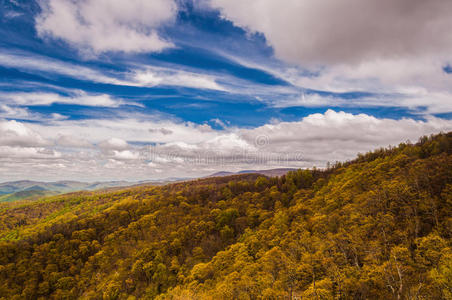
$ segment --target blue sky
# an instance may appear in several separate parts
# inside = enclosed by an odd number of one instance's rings
[[[414,4],[412,15],[399,13],[394,4],[383,4],[373,9],[376,0],[357,5],[356,10],[341,10],[356,0],[326,1],[325,6],[307,2],[262,0],[253,2],[213,0],[209,1],[137,0],[130,1],[2,0],[0,4],[0,127],[0,158],[1,180],[27,179],[132,180],[169,177],[199,176],[216,171],[288,166],[301,167],[322,166],[328,161],[348,159],[361,152],[450,128],[452,115],[449,29],[451,24],[449,11],[440,5]],[[397,0],[401,7],[412,5],[406,0]],[[358,14],[368,15],[367,19],[356,18]],[[432,14],[422,14],[433,7]],[[264,138],[264,145],[255,142]],[[206,156],[214,162],[203,160]]]

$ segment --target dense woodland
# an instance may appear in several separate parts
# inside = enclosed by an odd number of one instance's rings
[[[417,144],[403,143],[398,146],[361,155],[353,161],[334,164],[326,170],[300,170],[281,177],[269,178],[252,174],[199,180],[161,186],[147,186],[107,192],[84,192],[46,198],[42,200],[4,203],[0,207],[0,299],[297,299],[425,299],[452,299],[452,133],[422,138]]]

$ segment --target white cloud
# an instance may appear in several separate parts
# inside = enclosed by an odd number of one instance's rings
[[[217,82],[219,79],[212,75],[186,71],[174,68],[170,68],[150,66],[144,68],[140,66],[134,66],[129,70],[123,73],[111,73],[107,74],[102,71],[53,59],[43,56],[39,56],[27,53],[19,54],[4,53],[0,52],[0,65],[30,72],[44,73],[49,76],[61,75],[83,80],[101,83],[126,86],[152,87],[161,85],[174,86],[179,86],[224,91],[228,90]]]
[[[272,103],[273,106],[278,108],[295,106],[312,107],[333,107],[346,106],[352,101],[346,101],[337,97],[329,96],[322,96],[318,94],[311,93],[307,94],[302,92],[301,96],[296,96],[289,98],[282,99],[278,99]]]
[[[20,146],[24,147],[39,146],[47,145],[50,143],[46,140],[39,134],[23,124],[14,120],[8,121],[0,121],[0,146]]]
[[[216,119],[211,119],[210,122],[212,122],[218,126],[220,126],[222,128],[227,128],[227,126],[223,121],[218,118],[214,118]]]
[[[124,140],[123,140],[119,138],[113,137],[109,139],[101,142],[98,146],[102,149],[105,150],[124,150],[128,148],[129,147],[128,143]]]
[[[64,120],[69,117],[57,113],[53,113],[46,115],[40,113],[34,112],[29,111],[29,109],[25,107],[16,106],[15,104],[11,103],[8,105],[4,104],[0,104],[0,119],[10,119],[21,120],[36,121],[40,121],[47,120],[45,121]],[[1,95],[0,97],[1,101],[5,99],[1,99]]]
[[[28,53],[20,54],[5,53],[0,52],[0,65],[7,67],[30,71],[40,72],[44,72],[50,75],[56,74],[89,81],[121,85],[126,85],[127,83],[110,76],[105,75],[100,72],[87,67],[77,65],[49,58],[44,56],[40,56]]]
[[[31,115],[27,109],[26,108],[14,107],[4,104],[0,104],[0,117],[4,118],[19,119],[27,119],[31,117]]]
[[[174,70],[166,68],[152,67],[148,66],[145,70],[135,70],[130,83],[140,86],[156,86],[161,85],[178,86],[182,86],[186,87],[216,90],[225,91],[225,88],[221,86],[216,82],[216,78],[214,76],[203,74],[199,74],[191,72],[178,70]]]
[[[61,135],[57,138],[56,143],[58,146],[65,147],[78,150],[80,148],[92,148],[93,146],[90,142],[85,139],[72,135]]]
[[[270,101],[270,105],[280,108],[301,106],[306,107],[347,107],[351,108],[356,107],[396,107],[409,109],[411,113],[421,115],[427,116],[435,114],[452,113],[452,92],[445,91],[431,92],[424,88],[407,87],[396,94],[383,95],[361,96],[353,98],[345,99],[338,96],[328,95],[322,95],[313,93],[303,94],[300,96],[296,96]]]
[[[155,0],[151,1],[141,0],[83,0],[79,1],[61,0],[41,0],[42,13],[36,17],[36,28],[40,36],[45,37],[49,36],[62,39],[83,50],[90,49],[95,52],[116,51],[132,52],[155,51],[160,51],[168,47],[172,47],[172,43],[162,38],[157,31],[160,26],[173,20],[177,11],[177,4],[172,0]]]
[[[112,138],[124,141],[131,141],[143,143],[167,143],[184,141],[190,144],[196,144],[210,139],[216,136],[217,132],[206,124],[199,125],[189,122],[179,122],[168,120],[160,120],[158,117],[146,115],[147,116],[130,116],[126,118],[116,119],[95,119],[72,121],[74,120],[55,121],[44,124],[27,124],[32,128],[50,139],[56,139],[61,135],[79,136],[95,144],[103,143]],[[166,133],[171,130],[172,134],[163,134],[161,130],[155,130],[155,128],[164,128]],[[110,141],[109,145],[116,144],[123,145],[123,143]],[[122,149],[113,148],[117,151]]]
[[[422,87],[428,91],[436,91],[443,90],[452,91],[452,77],[441,70],[445,62],[442,57],[434,57],[413,59],[402,57],[395,59],[376,59],[367,61],[356,65],[342,64],[333,65],[315,70],[316,75],[312,76],[301,75],[299,72],[280,72],[277,74],[297,86],[307,87],[311,89],[324,90],[335,92],[364,91],[379,93],[402,93],[409,89]]]
[[[15,105],[24,106],[49,105],[54,103],[65,104],[72,104],[84,106],[113,107],[117,107],[124,103],[122,100],[117,99],[105,94],[88,94],[82,91],[74,91],[71,96],[63,96],[55,93],[29,92],[0,93],[0,99]]]
[[[139,153],[128,150],[120,151],[114,150],[114,158],[117,160],[135,160],[140,158],[140,157]]]
[[[25,162],[22,159],[29,159],[38,160],[38,164],[40,159],[46,160],[53,159],[57,159],[61,157],[61,153],[50,149],[39,147],[23,147],[17,146],[13,147],[9,146],[0,146],[0,159],[5,159],[10,161],[13,160],[16,164]],[[21,160],[14,160],[19,159]]]
[[[428,1],[414,0],[383,1],[379,0],[328,0],[320,1],[298,0],[276,1],[268,0],[243,1],[239,0],[209,0],[212,6],[221,10],[223,16],[231,20],[239,26],[255,31],[264,33],[268,41],[274,48],[278,56],[286,60],[302,64],[317,63],[323,64],[328,63],[360,62],[377,58],[396,58],[400,57],[448,54],[452,48],[451,32],[452,22],[450,15],[452,5],[451,1],[435,0]]]

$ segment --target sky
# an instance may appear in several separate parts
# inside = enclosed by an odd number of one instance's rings
[[[77,0],[0,0],[0,181],[27,180],[53,181],[60,180],[100,181],[115,180],[131,181],[205,176],[216,172],[285,167],[301,168],[324,167],[327,163],[352,159],[359,153],[408,141],[415,142],[420,136],[452,130],[452,1],[445,0],[285,0]]]

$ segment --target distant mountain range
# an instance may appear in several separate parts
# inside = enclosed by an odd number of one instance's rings
[[[74,181],[41,182],[35,181],[30,181],[27,180],[23,181],[19,181],[0,183],[0,195],[9,194],[18,192],[31,191],[42,191],[65,192],[70,192],[78,190],[92,190],[105,188],[131,185],[132,183],[125,181],[97,182],[93,183],[89,183]]]
[[[174,182],[193,179],[191,178],[168,178],[160,180],[140,181],[136,182],[124,181],[91,182],[91,183],[75,181],[66,181],[48,182],[32,181],[26,180],[0,183],[0,202],[7,202],[19,200],[35,200],[45,196],[48,196],[85,190],[85,191],[89,191],[113,188],[136,186],[150,184],[157,185],[161,185]],[[206,177],[219,177],[243,174],[255,173],[270,177],[275,176],[281,176],[290,171],[297,170],[292,168],[276,168],[278,169],[256,170],[245,170],[237,172],[220,171]]]
[[[0,183],[0,202],[20,200],[33,200],[45,196],[53,195],[72,192],[82,190],[93,190],[117,187],[123,187],[135,184],[137,184],[125,181],[98,182],[89,183],[74,181],[41,182],[24,180],[25,181],[19,181]]]
[[[206,177],[218,177],[236,175],[254,173],[259,174],[270,177],[279,176],[285,175],[287,172],[296,170],[298,169],[292,168],[275,168],[277,169],[257,170],[245,170],[237,172],[230,172],[224,171],[218,172],[208,176]]]
[[[154,181],[140,181],[136,182],[122,181],[92,182],[91,183],[75,181],[64,181],[50,182],[30,181],[28,180],[0,183],[0,202],[6,202],[20,200],[34,200],[42,197],[78,191],[89,191],[114,188],[143,185],[148,184],[160,185],[181,180],[183,180],[178,178],[169,178],[169,179]]]

